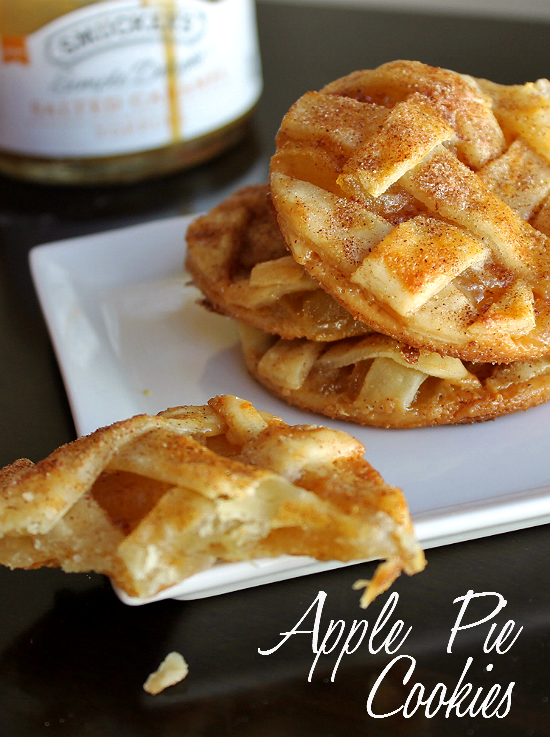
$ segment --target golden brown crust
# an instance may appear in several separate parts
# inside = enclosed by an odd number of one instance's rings
[[[304,359],[305,351],[304,341],[284,341],[243,328],[240,334],[246,363],[251,375],[271,392],[290,404],[333,418],[378,427],[405,429],[446,424],[461,424],[483,421],[533,407],[550,399],[550,358],[544,357],[528,362],[517,362],[505,365],[463,363],[456,359],[415,351],[385,336],[373,335],[363,338],[354,338],[318,346],[312,359],[304,362],[302,374],[292,374],[292,360]],[[300,377],[293,384],[290,379],[295,375]]]
[[[268,185],[262,184],[244,188],[233,194],[207,214],[194,220],[187,231],[187,249],[186,264],[195,284],[206,295],[204,306],[224,315],[230,316],[264,330],[290,338],[306,337],[312,340],[329,340],[366,333],[369,328],[354,320],[351,315],[322,290],[292,258],[278,229],[273,211],[268,199]]]
[[[550,351],[550,244],[547,209],[550,192],[550,147],[547,134],[550,111],[549,84],[544,79],[533,85],[506,87],[416,62],[395,61],[375,69],[355,72],[299,99],[283,118],[271,167],[270,187],[280,229],[295,259],[356,319],[407,344],[478,362],[510,362],[541,357]]]
[[[289,427],[281,419],[256,410],[250,403],[225,394],[200,407],[175,407],[153,417],[142,415],[110,426],[58,449],[38,465],[17,462],[0,472],[0,563],[13,567],[61,566],[65,571],[98,571],[106,574],[129,595],[147,598],[218,561],[240,561],[286,554],[347,561],[369,558],[391,559],[396,576],[402,569],[411,574],[422,569],[426,561],[415,540],[403,492],[387,485],[363,457],[364,447],[346,433],[310,425]]]

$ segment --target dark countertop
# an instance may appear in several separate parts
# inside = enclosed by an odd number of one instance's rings
[[[549,583],[550,536],[546,527],[538,527],[428,551],[427,571],[411,579],[401,578],[393,587],[400,600],[384,632],[399,618],[413,629],[399,653],[414,657],[416,665],[406,686],[402,679],[412,660],[400,659],[384,679],[375,702],[378,711],[398,709],[416,682],[424,685],[426,698],[439,681],[452,693],[470,656],[472,661],[460,685],[473,684],[461,707],[464,712],[478,688],[483,689],[478,705],[495,683],[503,685],[492,712],[510,682],[515,682],[509,714],[503,718],[467,714],[445,718],[445,709],[428,719],[423,708],[408,719],[401,714],[381,719],[370,717],[365,706],[377,677],[395,655],[369,652],[368,638],[340,663],[334,682],[329,681],[340,646],[320,659],[310,683],[307,678],[313,659],[311,635],[295,635],[270,656],[260,655],[258,649],[271,649],[301,618],[321,590],[327,593],[321,625],[323,635],[331,619],[344,621],[347,633],[354,620],[367,619],[370,632],[389,595],[384,595],[363,613],[350,584],[371,574],[372,565],[362,565],[194,602],[167,601],[143,607],[127,607],[118,601],[105,578],[94,575],[66,575],[56,570],[0,571],[0,737],[40,737],[57,734],[69,737],[185,737],[222,735],[301,737],[358,734],[425,737],[546,735],[550,734]],[[152,182],[118,188],[47,188],[0,179],[0,411],[0,466],[22,456],[38,460],[75,434],[59,372],[28,272],[28,250],[36,244],[210,207],[242,183],[264,180],[277,126],[288,106],[303,93],[355,69],[372,67],[394,58],[412,58],[505,83],[518,83],[546,76],[550,25],[478,18],[262,4],[257,8],[266,88],[255,115],[252,134],[234,150],[194,170]],[[516,624],[501,653],[482,651],[492,620],[459,633],[451,654],[446,647],[460,606],[452,601],[468,592],[498,592],[508,603],[495,618],[498,632],[511,619]],[[140,689],[145,677],[171,649],[181,650],[190,666],[190,676],[183,682],[153,699]],[[476,600],[469,610],[470,622],[484,618],[498,601],[494,596]],[[523,631],[507,650],[520,626]]]

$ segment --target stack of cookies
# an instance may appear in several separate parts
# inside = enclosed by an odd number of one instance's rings
[[[205,298],[205,305],[240,322],[243,351],[250,373],[270,391],[294,405],[332,417],[375,426],[405,428],[485,420],[542,403],[550,397],[550,87],[548,80],[508,87],[412,61],[396,61],[372,70],[355,72],[299,99],[284,117],[276,141],[269,184],[242,189],[189,227],[187,266]]]

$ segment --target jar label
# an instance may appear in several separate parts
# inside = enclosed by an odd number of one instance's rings
[[[93,4],[62,16],[27,36],[1,35],[0,78],[0,148],[15,153],[48,157],[83,158],[133,153],[157,148],[179,141],[189,141],[220,128],[244,115],[256,103],[261,91],[261,72],[253,0],[110,0]]]

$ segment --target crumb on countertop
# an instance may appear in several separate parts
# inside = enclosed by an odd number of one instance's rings
[[[174,685],[184,679],[188,673],[188,667],[183,657],[180,653],[173,651],[168,654],[159,666],[158,669],[150,674],[143,686],[144,690],[149,694],[156,695],[168,687]]]

